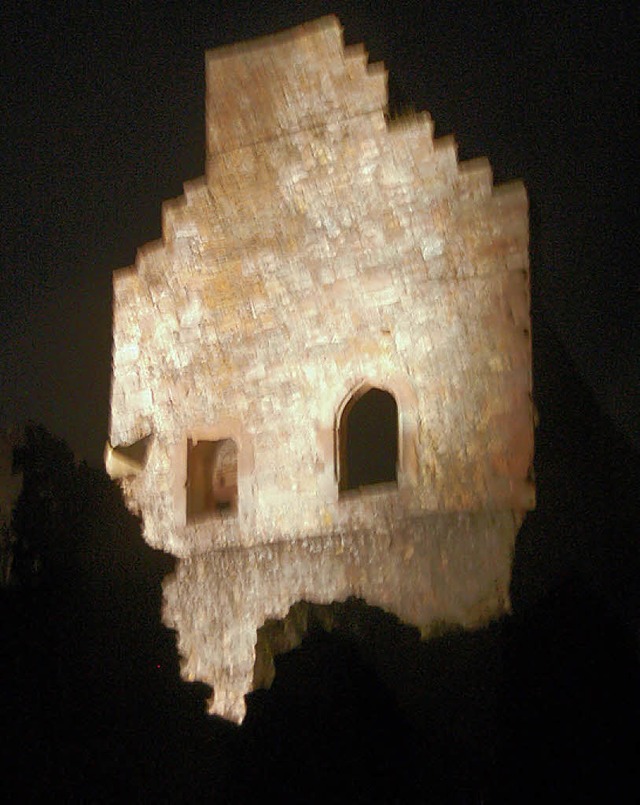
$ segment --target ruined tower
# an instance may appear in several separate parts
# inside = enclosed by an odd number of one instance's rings
[[[164,620],[176,630],[183,675],[212,685],[210,711],[240,722],[245,714],[244,695],[256,686],[256,633],[266,619],[284,618],[295,602],[329,603],[357,596],[428,632],[434,622],[476,626],[507,610],[514,539],[525,512],[535,504],[530,475],[533,453],[529,303],[527,197],[521,182],[493,188],[490,166],[484,159],[459,164],[452,138],[435,139],[427,113],[387,120],[386,73],[381,65],[369,65],[363,47],[344,47],[339,22],[332,16],[262,40],[212,51],[206,55],[206,177],[185,184],[183,196],[163,205],[163,238],[140,249],[134,266],[114,273],[113,378],[107,468],[121,483],[128,505],[141,515],[147,542],[178,557],[176,572],[165,584]]]

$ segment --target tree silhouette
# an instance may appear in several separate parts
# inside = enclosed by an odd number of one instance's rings
[[[14,564],[15,571],[19,584],[26,586],[34,586],[44,583],[63,568],[73,542],[78,539],[77,520],[82,502],[78,500],[78,472],[72,451],[64,441],[53,436],[43,425],[28,423],[24,431],[24,438],[14,451],[14,469],[23,474],[23,488],[14,509],[12,523],[16,538]]]

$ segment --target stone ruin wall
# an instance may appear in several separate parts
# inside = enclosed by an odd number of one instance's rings
[[[165,619],[177,629],[185,675],[213,685],[212,711],[240,720],[244,711],[243,694],[252,689],[256,630],[266,618],[281,617],[300,599],[326,604],[356,594],[425,629],[434,618],[471,625],[506,609],[514,537],[525,511],[535,504],[529,477],[533,453],[529,303],[527,197],[520,182],[494,188],[486,160],[458,164],[452,138],[434,140],[432,122],[426,113],[386,120],[386,74],[380,65],[368,66],[363,48],[343,48],[340,24],[331,17],[248,46],[224,48],[207,55],[207,177],[186,184],[184,196],[163,206],[163,239],[141,248],[134,266],[114,275],[114,343],[110,442],[116,449],[151,435],[145,466],[121,480],[130,507],[140,512],[149,543],[184,558],[166,589]],[[400,438],[397,487],[339,496],[336,468],[336,423],[348,397],[363,383],[389,390],[398,404]],[[187,439],[234,439],[238,447],[238,516],[186,522]]]

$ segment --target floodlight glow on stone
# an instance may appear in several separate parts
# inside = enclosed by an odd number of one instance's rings
[[[257,630],[268,620],[285,618],[297,601],[328,603],[358,596],[428,633],[431,624],[479,625],[507,610],[514,538],[526,511],[535,505],[530,473],[533,453],[527,199],[521,183],[493,187],[487,160],[458,164],[452,138],[436,139],[427,113],[387,121],[386,73],[381,65],[369,65],[363,47],[344,47],[339,22],[331,16],[248,45],[227,46],[206,55],[207,176],[185,184],[183,196],[163,205],[163,239],[140,248],[135,265],[115,272],[111,416],[107,468],[119,478],[128,506],[141,515],[147,542],[178,557],[176,571],[164,584],[164,623],[175,629],[184,677],[211,685],[210,712],[238,722],[245,716],[245,694],[273,678],[268,645],[256,646]],[[144,439],[145,455],[132,458],[130,449]],[[292,633],[302,640],[305,625],[301,620]]]

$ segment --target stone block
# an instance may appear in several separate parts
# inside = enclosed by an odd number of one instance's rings
[[[114,449],[153,434],[153,448],[136,476],[122,480],[128,505],[143,518],[145,540],[179,557],[174,578],[165,583],[164,621],[176,629],[184,676],[213,685],[210,711],[240,721],[256,668],[256,631],[269,618],[284,618],[298,600],[329,603],[355,594],[428,632],[436,620],[472,627],[507,610],[511,556],[518,525],[536,499],[529,479],[533,453],[527,199],[521,183],[493,188],[490,164],[485,159],[458,164],[454,138],[433,139],[433,123],[426,112],[386,122],[386,73],[381,65],[368,65],[364,47],[343,48],[340,23],[329,17],[272,37],[211,52],[206,59],[206,177],[185,184],[183,196],[162,206],[162,239],[140,249],[135,266],[114,273],[114,346],[110,438]]]

